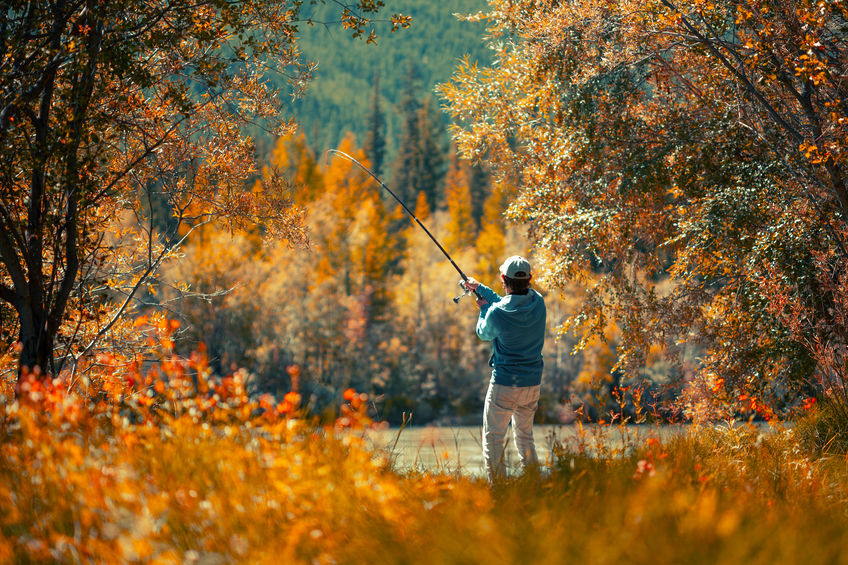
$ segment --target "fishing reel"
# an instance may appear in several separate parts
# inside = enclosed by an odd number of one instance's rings
[[[453,301],[456,305],[464,297],[470,295],[474,293],[464,285],[465,281],[461,279],[457,284],[463,289],[463,293],[453,298]]]

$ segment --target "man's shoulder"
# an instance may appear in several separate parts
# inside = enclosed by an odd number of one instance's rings
[[[538,302],[542,308],[545,308],[545,303],[544,296],[542,296],[539,292],[534,289],[530,289],[530,292],[535,295],[534,300],[538,301]]]

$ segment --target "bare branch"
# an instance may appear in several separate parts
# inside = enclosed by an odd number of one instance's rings
[[[73,373],[75,373],[79,359],[83,358],[95,345],[123,316],[133,299],[138,290],[147,282],[149,275],[157,269],[168,254],[171,248],[164,248],[158,255],[153,262],[147,265],[144,271],[128,293],[107,324],[103,326],[84,348],[75,356]],[[179,247],[195,229],[199,228],[203,223],[190,228],[187,232],[173,247]]]

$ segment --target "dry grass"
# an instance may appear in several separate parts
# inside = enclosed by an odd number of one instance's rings
[[[237,374],[219,383],[209,379],[201,356],[186,364],[169,358],[145,376],[112,366],[90,382],[87,394],[66,391],[62,383],[34,385],[19,403],[8,396],[0,411],[0,562],[259,563],[485,563],[559,563],[576,560],[597,563],[848,563],[848,549],[844,544],[848,477],[845,458],[809,459],[789,431],[774,428],[765,433],[745,425],[700,429],[664,443],[653,438],[615,454],[590,455],[584,450],[558,449],[551,473],[533,473],[496,485],[460,476],[394,473],[386,455],[367,450],[360,430],[369,425],[360,396],[350,393],[337,426],[322,426],[295,417],[296,395],[278,404],[266,398],[254,402],[245,395]]]

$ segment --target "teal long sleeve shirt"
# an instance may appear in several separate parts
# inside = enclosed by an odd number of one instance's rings
[[[533,289],[529,289],[527,294],[521,295],[512,294],[502,297],[490,288],[480,284],[477,289],[478,294],[489,303],[481,307],[476,327],[476,333],[481,340],[493,342],[493,351],[490,361],[493,371],[494,382],[500,385],[522,387],[540,385],[543,368],[542,350],[545,336],[546,309],[543,297]]]

